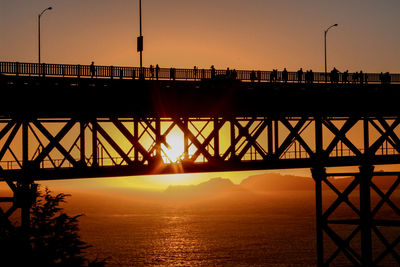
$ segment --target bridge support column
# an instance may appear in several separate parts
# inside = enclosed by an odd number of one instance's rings
[[[317,258],[317,266],[320,267],[324,266],[324,259],[323,232],[324,224],[323,211],[322,200],[323,202],[322,193],[322,181],[326,179],[326,169],[322,167],[318,166],[311,169],[312,175],[315,182],[315,190],[316,212],[316,224]]]
[[[9,245],[17,244],[19,246],[10,248],[12,250],[18,250],[16,256],[22,257],[17,261],[29,266],[32,249],[30,242],[31,230],[31,209],[36,200],[37,192],[37,185],[31,180],[21,179],[21,181],[16,183],[11,181],[7,182],[13,193],[13,197],[0,197],[0,202],[5,203],[10,201],[11,205],[6,211],[3,211],[3,207],[0,207],[0,224],[1,230],[10,233],[15,242]],[[19,225],[15,225],[8,219],[14,214],[20,209]]]
[[[371,205],[371,181],[373,174],[374,167],[370,165],[364,165],[360,167],[360,171],[358,175],[359,182],[360,198],[360,217],[361,239],[361,260],[362,266],[373,266],[372,249],[372,238],[371,234],[372,226]]]

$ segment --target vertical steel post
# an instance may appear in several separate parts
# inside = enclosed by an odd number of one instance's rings
[[[360,167],[360,172],[358,175],[360,186],[360,216],[361,238],[361,262],[362,266],[373,266],[372,247],[372,238],[371,231],[372,227],[371,204],[371,180],[373,176],[374,166],[366,164]]]
[[[269,119],[267,129],[267,140],[268,154],[271,155],[273,154],[273,132],[272,125],[273,127],[272,121],[273,120]]]
[[[28,149],[29,145],[28,140],[28,129],[29,121],[24,120],[22,123],[22,150],[23,166],[26,167],[28,162]]]
[[[161,126],[160,119],[157,115],[155,128],[156,132],[156,151],[156,156],[157,160],[162,160],[161,149],[161,142],[162,144],[161,137]]]
[[[322,180],[326,178],[326,169],[320,166],[317,166],[311,169],[312,175],[315,182],[315,190],[316,212],[316,230],[317,252],[317,266],[320,267],[324,266],[324,256],[323,229],[324,225],[323,214],[323,207],[322,202],[323,204],[322,191]]]
[[[92,166],[94,167],[98,167],[98,156],[97,133],[97,122],[95,117],[92,122],[92,153],[93,161]]]
[[[365,117],[363,120],[363,130],[364,136],[363,134],[364,142],[364,155],[367,156],[369,147],[369,129],[368,118]]]
[[[230,135],[231,143],[230,141],[231,149],[231,159],[235,159],[236,155],[235,154],[236,151],[235,146],[236,148],[235,141],[235,133],[234,118],[231,118],[230,123]]]
[[[81,121],[80,124],[80,161],[82,166],[86,166],[85,153],[85,129],[86,123],[83,121]]]
[[[134,117],[133,120],[133,124],[134,130],[133,128],[134,134],[134,138],[135,144],[138,144],[139,140],[139,121],[138,117]],[[137,148],[134,148],[134,161],[137,162],[139,161],[139,152]]]
[[[274,139],[275,143],[275,152],[279,150],[279,122],[277,118],[274,122],[274,135],[275,141]]]
[[[220,156],[220,152],[219,147],[220,146],[219,141],[219,130],[217,130],[219,126],[219,122],[218,117],[214,117],[213,126],[214,126],[214,130],[216,131],[214,139],[214,156],[217,160]]]
[[[323,149],[322,122],[322,117],[318,116],[314,117],[315,123],[315,132],[316,148],[315,167],[311,169],[313,178],[315,182],[315,189],[316,211],[316,228],[317,250],[317,266],[320,267],[324,266],[324,255],[323,230],[324,226],[323,211],[322,184],[322,180],[326,179],[326,170],[322,166]]]
[[[188,118],[184,118],[184,119],[183,123],[185,127],[184,138],[184,158],[186,161],[189,157],[189,141],[187,132],[188,130]]]

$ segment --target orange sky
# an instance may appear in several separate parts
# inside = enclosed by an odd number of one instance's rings
[[[355,0],[349,1],[285,0],[281,1],[259,0],[240,1],[236,0],[210,0],[194,1],[172,0],[143,0],[143,33],[145,41],[144,65],[157,64],[166,67],[170,66],[191,68],[195,65],[206,68],[213,64],[218,68],[257,69],[287,68],[293,70],[302,67],[319,71],[323,70],[323,31],[336,22],[340,26],[330,30],[328,36],[328,66],[335,66],[340,70],[378,72],[383,71],[400,72],[398,47],[400,46],[399,22],[400,1],[396,0],[377,1],[373,0]],[[0,0],[0,9],[1,37],[0,44],[0,60],[37,62],[37,14],[50,5],[54,9],[46,12],[42,18],[42,61],[54,63],[70,63],[89,64],[93,59],[97,64],[112,65],[139,65],[139,58],[136,49],[136,38],[139,34],[138,15],[138,1],[72,0],[65,1],[27,0]]]
[[[256,69],[269,70],[273,68],[295,70],[301,67],[318,71],[323,71],[323,31],[336,22],[340,26],[330,30],[328,36],[328,65],[343,70],[371,72],[387,71],[400,73],[400,33],[398,26],[400,22],[400,1],[396,0],[377,1],[373,0],[331,1],[303,0],[284,0],[280,1],[260,0],[241,1],[237,0],[205,0],[199,1],[167,0],[143,0],[144,66],[159,64],[162,67],[176,67],[191,68],[195,65],[203,69],[215,64],[217,68]],[[37,62],[37,15],[48,6],[52,6],[54,10],[47,11],[42,18],[42,62],[57,63],[88,64],[93,60],[99,65],[139,66],[139,57],[136,51],[136,38],[139,34],[138,1],[117,0],[113,1],[99,0],[77,0],[59,1],[37,0],[0,0],[0,61]],[[206,179],[219,176],[232,178],[237,183],[252,173],[236,173],[197,175],[186,177],[172,176],[137,178],[133,184],[132,179],[120,179],[121,184],[143,188],[162,189],[170,183],[196,183]],[[115,184],[115,180],[104,180],[104,184]],[[302,170],[300,175],[310,171]]]

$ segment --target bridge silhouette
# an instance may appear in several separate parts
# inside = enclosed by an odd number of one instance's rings
[[[325,80],[325,73],[314,73],[313,81],[299,83],[298,72],[289,72],[286,83],[282,72],[277,72],[276,79],[270,80],[272,71],[237,71],[233,79],[226,70],[178,69],[158,69],[125,67],[95,66],[95,74],[88,65],[43,64],[8,62],[0,62],[0,86],[4,102],[0,107],[0,180],[6,182],[15,195],[11,198],[1,198],[2,202],[12,202],[11,206],[7,211],[0,210],[0,214],[4,223],[17,209],[21,209],[22,227],[29,228],[29,211],[36,188],[35,181],[50,179],[64,179],[156,174],[301,168],[310,168],[316,185],[317,257],[319,266],[328,266],[342,253],[354,266],[376,266],[389,254],[400,264],[400,257],[396,249],[400,241],[400,235],[392,240],[384,236],[380,227],[400,227],[400,209],[392,197],[400,182],[400,172],[374,172],[374,165],[400,163],[400,115],[398,105],[400,94],[400,74],[390,74],[390,83],[383,81],[380,74],[368,73],[368,80],[344,82],[342,72],[335,81]],[[383,176],[396,176],[395,181],[388,191],[381,190],[372,180]],[[323,206],[322,185],[326,185],[338,197],[331,205]],[[341,205],[347,205],[354,213],[356,218],[338,219],[333,216]],[[355,177],[344,191],[338,190],[332,182],[333,177]],[[329,173],[327,168],[359,165],[360,173]],[[384,203],[391,207],[394,216],[379,219],[377,215]],[[168,152],[179,141],[183,145],[178,158],[171,158]],[[345,238],[333,225],[356,226]],[[324,250],[324,243],[329,239],[338,247],[332,254]],[[359,204],[352,203],[349,199],[351,193],[359,194]],[[382,198],[375,207],[371,198],[371,192]],[[378,241],[385,249],[378,254],[373,248]],[[355,248],[352,240],[361,239],[359,247]],[[170,143],[172,136],[180,136],[179,140]]]

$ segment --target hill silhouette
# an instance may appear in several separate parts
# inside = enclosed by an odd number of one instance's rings
[[[289,191],[296,190],[294,191],[313,190],[315,187],[314,182],[312,178],[308,177],[297,176],[291,175],[282,175],[278,173],[272,173],[270,174],[266,174],[251,176],[242,181],[240,185],[243,188],[252,191]]]
[[[172,194],[185,194],[189,193],[194,194],[202,194],[200,195],[208,194],[221,193],[241,191],[241,186],[235,184],[229,179],[219,177],[217,178],[213,178],[205,182],[201,183],[197,185],[173,185],[175,186],[170,185],[165,191],[165,193]]]
[[[164,192],[170,194],[185,195],[189,194],[200,195],[215,195],[221,193],[246,192],[268,192],[291,191],[308,191],[316,189],[314,181],[311,177],[307,177],[291,175],[282,175],[278,173],[270,173],[268,174],[264,174],[251,176],[243,180],[239,185],[235,185],[231,180],[218,177],[196,185],[191,185],[169,186]],[[388,190],[397,177],[387,176],[376,176],[371,180],[382,190]],[[343,191],[354,179],[354,177],[344,177],[342,178],[329,178],[329,180],[338,190]],[[330,188],[323,182],[323,190],[330,190]]]

